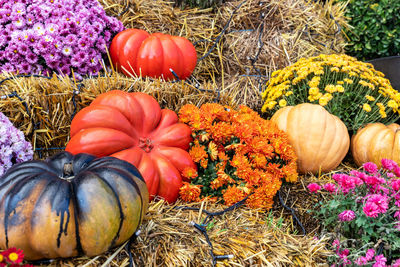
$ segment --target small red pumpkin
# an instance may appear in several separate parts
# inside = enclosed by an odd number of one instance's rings
[[[186,125],[178,122],[178,116],[174,111],[167,109],[161,109],[157,101],[152,96],[139,92],[131,93],[115,90],[101,94],[87,107],[78,112],[71,123],[71,128],[70,132],[71,138],[65,149],[73,154],[80,153],[88,153],[99,157],[106,156],[112,156],[130,162],[139,169],[146,182],[151,199],[157,195],[171,203],[177,199],[182,182],[181,172],[187,167],[196,168],[188,152],[189,144],[192,140],[190,128]]]
[[[197,56],[195,48],[186,38],[159,33],[150,34],[143,30],[137,29],[127,29],[117,34],[114,38],[110,46],[110,52],[112,63],[119,70],[128,75],[146,76],[156,78],[161,77],[166,80],[177,79],[170,70],[171,68],[181,80],[185,79],[191,75],[197,63]]]

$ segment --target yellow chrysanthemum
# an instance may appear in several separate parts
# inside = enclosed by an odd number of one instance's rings
[[[293,94],[293,91],[289,91],[285,93],[285,96],[289,96]]]
[[[369,104],[365,103],[363,105],[363,110],[367,111],[365,112],[370,112],[371,110],[371,106]]]
[[[311,87],[309,90],[309,95],[313,96],[318,94],[319,93],[319,89],[316,87]]]
[[[348,84],[353,84],[354,81],[353,80],[348,78],[345,78],[342,80]]]
[[[281,99],[279,102],[279,106],[281,107],[285,107],[287,105],[287,101],[285,99]]]
[[[314,76],[308,83],[309,86],[312,87],[318,87],[318,86],[320,82],[320,76]]]
[[[340,93],[343,93],[345,90],[343,86],[341,85],[336,85],[335,88],[336,86],[336,91]]]
[[[325,87],[325,91],[331,93],[337,92],[336,91],[336,86],[331,84],[329,84]]]
[[[329,69],[333,72],[339,72],[340,71],[338,67],[333,67]]]
[[[393,109],[397,109],[399,107],[397,103],[393,100],[389,100],[387,104],[389,105],[387,106]]]
[[[326,106],[328,104],[329,100],[327,98],[321,97],[319,100],[319,105],[324,106]]]
[[[367,95],[366,94],[365,98],[370,101],[375,101],[375,98],[373,96]]]

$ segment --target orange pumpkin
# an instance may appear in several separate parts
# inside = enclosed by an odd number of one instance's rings
[[[381,168],[381,160],[384,158],[393,160],[398,163],[400,163],[400,125],[395,123],[388,125],[387,126],[381,123],[372,123],[358,130],[356,134],[352,136],[351,145],[351,151],[354,159],[357,165],[360,166],[364,163],[369,162],[373,162]]]
[[[306,172],[316,173],[320,171],[325,172],[329,171],[337,167],[341,162],[349,150],[350,138],[345,124],[337,117],[331,114],[321,106],[315,104],[306,103],[293,106],[288,106],[281,109],[276,112],[271,119],[277,124],[279,128],[288,134],[290,143],[293,147],[298,158],[298,171],[301,173],[308,173]]]

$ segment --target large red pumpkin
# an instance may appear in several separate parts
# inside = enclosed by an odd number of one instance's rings
[[[110,46],[110,53],[113,64],[119,70],[123,72],[127,75],[147,76],[155,78],[162,77],[167,80],[176,79],[170,69],[174,71],[180,79],[185,79],[191,75],[197,63],[197,56],[195,48],[186,38],[159,33],[150,34],[143,30],[137,29],[128,29],[119,33],[114,37]]]
[[[79,153],[88,153],[99,157],[106,156],[112,156],[129,162],[138,168],[146,182],[151,200],[156,194],[171,203],[176,201],[182,182],[181,172],[188,166],[197,169],[188,152],[189,144],[192,140],[190,128],[186,125],[178,122],[177,114],[173,110],[161,109],[157,101],[152,96],[139,92],[131,93],[115,90],[101,94],[87,107],[78,112],[71,123],[70,140],[65,150],[74,154]]]

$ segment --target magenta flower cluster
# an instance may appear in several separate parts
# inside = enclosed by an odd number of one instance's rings
[[[331,176],[335,183],[328,183],[321,186],[316,183],[308,184],[309,193],[315,194],[325,190],[332,197],[324,202],[320,202],[318,209],[314,212],[321,218],[324,225],[335,229],[334,231],[345,239],[352,240],[358,244],[346,247],[344,246],[339,249],[338,240],[334,244],[337,250],[336,253],[342,265],[375,266],[387,266],[387,256],[389,256],[392,266],[400,266],[400,259],[395,260],[391,254],[391,251],[398,253],[400,250],[400,168],[396,162],[384,158],[381,162],[382,168],[371,162],[365,163],[361,170],[353,170],[348,173],[336,173]],[[367,248],[373,246],[378,246],[381,242],[383,247],[389,247],[390,251],[385,250],[384,254],[375,255],[375,251],[370,249],[366,251],[366,255],[360,255],[360,247]],[[351,251],[355,246],[358,251]]]
[[[14,164],[33,159],[33,152],[31,144],[25,140],[25,136],[21,131],[14,127],[10,121],[4,114],[0,112],[0,177]]]
[[[113,36],[124,29],[122,23],[115,18],[107,16],[97,0],[0,0],[0,72],[4,71],[17,73],[32,74],[42,73],[49,75],[54,72],[60,74],[69,75],[72,69],[79,76],[89,74],[95,74],[102,69],[101,61],[104,56]]]

